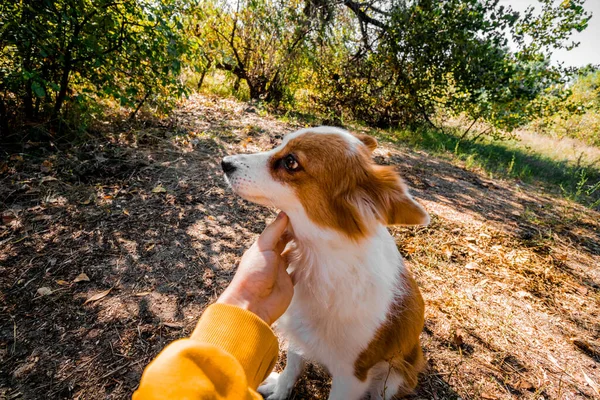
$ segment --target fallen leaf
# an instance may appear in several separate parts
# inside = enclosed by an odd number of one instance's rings
[[[114,199],[113,198],[113,196],[111,195],[105,195],[104,194],[103,199],[108,200]]]
[[[549,360],[556,366],[561,370],[564,371],[564,368],[562,368],[556,359],[549,353],[548,356]]]
[[[8,225],[13,221],[17,219],[17,216],[11,212],[8,212],[8,211],[2,214],[2,222],[4,225]]]
[[[129,211],[127,209],[123,209],[123,214],[127,215],[128,217],[130,215]]]
[[[453,344],[458,347],[462,346],[464,343],[463,337],[460,332],[455,332],[452,340]]]
[[[68,286],[69,284],[69,282],[62,280],[56,280],[56,283],[61,286]]]
[[[156,187],[152,189],[152,193],[165,193],[166,191],[166,189],[161,185],[157,185]]]
[[[73,283],[82,282],[82,281],[89,282],[90,280],[90,278],[84,273],[80,273],[73,281]]]
[[[567,254],[558,254],[554,256],[556,257],[555,258],[561,261],[566,261],[568,258]]]
[[[167,327],[174,328],[183,328],[183,324],[181,323],[177,323],[163,322],[162,324]]]
[[[535,389],[534,385],[532,384],[528,381],[524,379],[520,379],[515,386],[518,389],[531,391]]]
[[[47,160],[46,160],[40,165],[40,169],[41,171],[46,173],[51,171],[53,165],[51,161]]]
[[[474,262],[470,262],[465,265],[465,269],[473,270],[478,268],[478,264]]]
[[[137,297],[142,297],[150,294],[152,293],[148,291],[146,292],[140,292],[133,295]]]
[[[112,289],[112,288],[109,289],[91,296],[82,304],[84,305],[91,302],[97,301],[103,298],[109,294]]]
[[[474,243],[478,240],[474,237],[468,236],[470,237],[465,237],[465,240],[468,242]]]
[[[10,160],[13,161],[22,161],[24,160],[22,156],[17,154],[13,154],[12,156],[11,154]]]
[[[46,176],[42,178],[41,177],[40,183],[43,183],[51,181],[57,181],[57,178],[50,176]]]
[[[475,286],[476,287],[482,287],[486,285],[486,283],[490,280],[486,279],[481,280],[483,281],[478,282]]]
[[[484,254],[485,253],[476,246],[472,244],[468,244],[465,246],[475,253],[482,254]]]
[[[515,293],[517,294],[516,295],[521,298],[533,298],[532,294],[526,291],[519,291]]]
[[[48,287],[41,287],[37,289],[37,294],[40,296],[45,296],[49,295],[53,293],[52,289],[51,289]]]
[[[588,384],[594,391],[599,397],[600,395],[600,388],[583,370],[582,372],[584,378]]]
[[[403,249],[407,254],[411,254],[415,252],[416,251],[416,247],[414,245],[410,244],[406,246]]]
[[[449,246],[445,246],[443,249],[444,254],[448,260],[450,260],[453,254],[452,250]]]
[[[482,393],[481,396],[482,399],[489,400],[497,400],[498,398],[497,396],[490,394],[486,393]]]

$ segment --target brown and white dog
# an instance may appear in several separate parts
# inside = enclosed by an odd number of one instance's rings
[[[258,390],[267,399],[284,399],[288,397],[307,360],[316,361],[325,366],[332,375],[332,386],[329,398],[343,400],[360,399],[368,395],[373,399],[388,399],[410,393],[417,383],[417,378],[424,365],[419,336],[424,324],[424,306],[420,292],[411,274],[404,265],[393,238],[387,230],[386,225],[425,225],[429,223],[429,215],[408,193],[405,186],[393,167],[378,166],[372,159],[371,154],[378,144],[371,136],[355,136],[342,129],[330,127],[319,127],[300,130],[285,136],[283,142],[271,151],[254,154],[228,156],[223,159],[222,166],[228,181],[235,192],[249,201],[283,210],[289,217],[294,237],[289,268],[297,282],[291,305],[278,322],[277,328],[288,341],[287,364],[282,374],[272,373]]]

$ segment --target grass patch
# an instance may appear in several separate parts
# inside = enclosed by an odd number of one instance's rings
[[[435,129],[422,127],[412,130],[376,131],[372,133],[381,139],[396,144],[403,144],[415,149],[425,150],[431,154],[457,160],[464,163],[464,167],[469,170],[481,169],[491,178],[515,178],[524,182],[537,184],[554,193],[559,193],[572,200],[592,208],[598,208],[600,204],[600,169],[593,163],[583,163],[579,160],[559,159],[556,155],[537,151],[517,139],[498,141],[486,138],[479,141],[460,140],[457,131],[452,130],[445,133]]]

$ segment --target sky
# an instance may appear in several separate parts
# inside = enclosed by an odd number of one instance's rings
[[[575,66],[577,67],[586,65],[590,63],[595,64],[600,64],[600,0],[586,0],[584,7],[587,11],[591,11],[593,15],[591,20],[589,21],[588,28],[581,33],[577,33],[572,36],[573,40],[580,42],[580,46],[570,51],[562,50],[558,50],[553,53],[552,58],[553,62],[563,62],[565,66]],[[500,0],[500,4],[509,5],[516,11],[524,11],[529,5],[540,7],[537,0]]]

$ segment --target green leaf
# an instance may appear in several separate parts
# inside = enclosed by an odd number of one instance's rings
[[[31,88],[32,90],[38,98],[44,98],[46,95],[46,93],[44,89],[39,83],[34,81],[33,83],[32,81]]]

